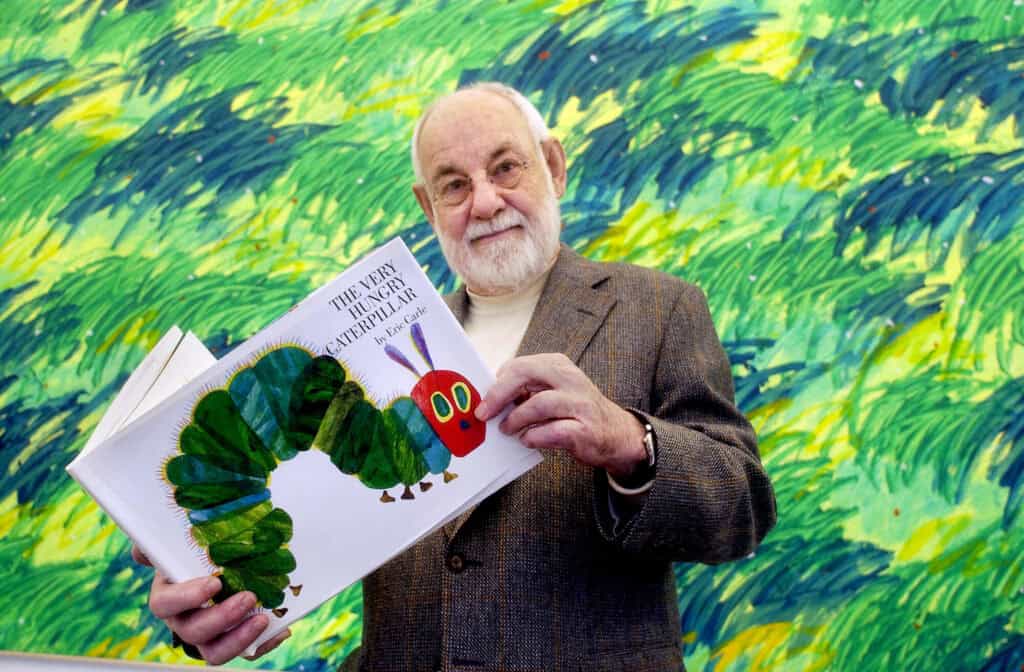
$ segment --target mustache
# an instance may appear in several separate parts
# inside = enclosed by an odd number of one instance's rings
[[[499,213],[494,217],[489,220],[472,222],[467,228],[466,236],[470,242],[474,241],[479,238],[504,231],[518,226],[527,227],[528,222],[525,216],[517,210],[510,208]]]

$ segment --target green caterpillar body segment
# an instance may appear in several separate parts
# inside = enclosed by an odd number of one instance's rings
[[[330,356],[315,357],[300,347],[286,346],[264,353],[251,365],[237,371],[225,389],[214,389],[199,398],[190,420],[178,436],[179,453],[165,463],[164,475],[173,488],[174,501],[187,512],[193,538],[219,570],[223,588],[215,598],[217,602],[246,589],[254,592],[263,608],[280,607],[297,561],[287,546],[294,532],[291,516],[271,503],[270,478],[277,465],[313,448],[324,452],[340,472],[356,477],[369,488],[384,490],[380,501],[395,501],[385,490],[403,484],[403,499],[414,499],[409,486],[419,483],[423,492],[431,486],[421,480],[429,473],[444,474],[446,481],[455,476],[445,471],[452,457],[412,398],[400,397],[384,408],[375,407],[358,381],[351,380],[343,366]]]

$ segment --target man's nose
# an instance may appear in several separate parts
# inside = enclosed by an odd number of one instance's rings
[[[488,179],[482,179],[474,182],[474,188],[471,196],[472,200],[471,216],[476,219],[485,220],[491,219],[503,209],[505,201],[494,185]]]

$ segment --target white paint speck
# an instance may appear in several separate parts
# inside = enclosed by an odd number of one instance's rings
[[[798,122],[800,119],[799,115],[792,115],[791,119],[795,122]]]
[[[745,243],[745,247],[748,249],[752,249],[752,244],[749,240]]]
[[[958,305],[962,306],[966,303],[966,299],[963,297],[961,297],[958,301]]]
[[[918,28],[917,31],[918,34],[921,35],[925,34],[925,32],[924,28]]]
[[[854,83],[854,86],[858,89],[863,89],[864,85],[863,81],[859,79],[855,79],[853,83]]]
[[[201,154],[197,154],[195,159],[197,163],[202,163],[203,161],[203,157]]]
[[[845,337],[848,339],[852,338],[852,330],[847,330],[845,333]]]
[[[364,183],[364,178],[361,177],[357,179],[357,184],[361,184],[360,185]]]
[[[260,36],[257,41],[258,44],[261,45],[264,43],[264,37],[262,36]]]
[[[108,12],[107,11],[106,9],[101,9],[100,13],[102,16],[106,16]]]
[[[751,282],[753,282],[757,280],[757,276],[752,274],[748,276],[748,280]]]
[[[943,241],[942,245],[944,249],[945,248],[948,249],[950,245],[948,241]]]
[[[42,330],[40,327],[36,327],[34,330],[34,334],[37,336],[41,335],[42,334]]]
[[[895,324],[891,318],[886,318],[885,322],[887,326],[892,327],[896,326],[895,325]]]
[[[752,559],[756,557],[756,552],[751,552],[750,554],[746,556],[746,559]]]
[[[707,42],[708,40],[709,39],[707,35],[701,35],[699,38],[699,40],[703,42]]]
[[[1020,6],[1024,5],[1024,0],[1014,0],[1014,6]]]
[[[981,177],[981,181],[985,183],[990,185],[994,183],[994,179],[990,176],[986,176]]]
[[[1012,18],[1008,15],[1004,15],[1003,17],[1004,21],[1009,22],[1011,19]]]
[[[677,120],[680,118],[678,113],[673,113],[673,117],[676,121]]]
[[[94,333],[93,328],[92,330],[91,328],[87,330],[86,335],[87,336],[92,336]]]
[[[598,62],[598,58],[596,54],[592,53],[589,55],[589,59],[591,62],[596,64]]]
[[[668,204],[670,208],[674,208],[676,207],[676,203],[673,199],[673,201],[669,201],[669,204]]]
[[[165,61],[164,59],[160,59],[158,64],[162,66],[165,65]]]
[[[923,179],[924,184],[928,185],[929,184],[932,182],[928,176],[924,176]]]
[[[186,277],[189,281],[193,281],[195,279],[195,275],[194,274],[190,274]]]
[[[900,468],[900,470],[906,472],[909,468],[907,464],[905,463],[901,463]]]

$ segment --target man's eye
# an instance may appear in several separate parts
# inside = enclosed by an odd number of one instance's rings
[[[442,189],[443,193],[456,193],[461,190],[465,188],[466,184],[465,180],[452,180],[444,185]]]
[[[497,173],[507,173],[514,170],[518,167],[518,164],[514,162],[509,160],[501,163],[497,168]]]

